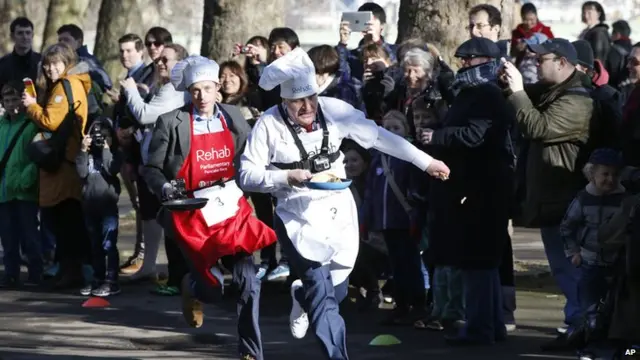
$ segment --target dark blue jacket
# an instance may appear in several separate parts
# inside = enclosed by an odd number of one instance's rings
[[[318,95],[323,96],[336,98],[344,101],[348,103],[358,110],[365,111],[364,104],[361,94],[362,83],[358,79],[354,78],[343,72],[338,72],[330,85],[321,93]]]
[[[100,87],[102,91],[105,91],[112,88],[113,85],[108,75],[100,63],[94,55],[90,54],[88,50],[86,45],[84,45],[76,50],[77,54],[80,59],[90,65],[90,69],[89,73],[92,80],[96,82]]]
[[[415,209],[415,195],[421,181],[426,181],[427,175],[412,164],[383,154],[374,150],[367,178],[363,210],[363,218],[368,231],[378,231],[386,229],[411,229],[414,223],[416,210],[407,213],[390,186],[384,173],[382,163],[382,156],[385,156],[396,183],[413,209]]]

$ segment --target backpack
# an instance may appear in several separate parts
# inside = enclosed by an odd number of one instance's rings
[[[104,105],[103,100],[104,92],[101,87],[99,83],[91,76],[91,87],[87,96],[88,113],[86,130],[88,129],[93,122],[98,118],[102,116],[104,112]]]
[[[80,120],[76,112],[71,85],[67,79],[63,79],[62,82],[69,107],[68,112],[58,128],[52,132],[42,132],[37,135],[27,148],[27,156],[41,169],[47,172],[56,173],[64,161],[72,161],[65,158],[68,140],[74,131],[82,132],[79,127]]]

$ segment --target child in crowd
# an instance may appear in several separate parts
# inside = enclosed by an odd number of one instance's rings
[[[5,267],[5,274],[0,286],[7,287],[15,287],[20,285],[21,247],[24,252],[28,261],[28,284],[36,284],[40,282],[43,271],[43,265],[40,235],[38,229],[38,169],[27,155],[26,149],[39,130],[26,116],[21,101],[24,85],[20,82],[9,82],[1,88],[2,107],[6,110],[0,121],[0,190],[0,237],[4,253],[3,260]]]
[[[526,48],[516,60],[518,70],[521,72],[524,84],[533,84],[538,82],[538,64],[537,55]],[[527,46],[542,44],[548,40],[547,36],[541,33],[534,33],[530,38],[520,40],[525,42]]]
[[[382,232],[389,253],[394,282],[393,291],[396,307],[387,323],[392,324],[401,324],[410,323],[423,316],[425,303],[424,279],[421,270],[421,260],[418,245],[419,245],[413,199],[413,189],[420,183],[425,181],[424,175],[408,163],[374,151],[367,180],[364,209],[365,226],[368,230]],[[383,117],[383,126],[387,130],[405,138],[409,135],[409,125],[405,116],[401,112],[392,110]]]
[[[76,166],[83,183],[83,204],[87,226],[91,241],[92,247],[93,282],[81,290],[82,295],[90,295],[104,297],[120,293],[120,288],[118,284],[119,260],[119,255],[117,247],[118,229],[118,201],[121,190],[120,182],[117,176],[122,164],[123,156],[119,150],[113,146],[114,132],[111,121],[107,118],[97,120],[92,124],[82,142],[81,150],[76,159]]]
[[[360,248],[355,266],[350,278],[351,285],[366,292],[357,298],[358,308],[363,311],[377,308],[380,302],[379,276],[386,260],[386,244],[374,233],[367,233],[366,229],[362,228]],[[370,153],[356,143],[350,140],[345,140],[342,145],[342,150],[345,155],[345,170],[348,178],[352,180],[351,190],[359,212],[360,224],[363,224],[363,202],[366,184],[366,177],[371,159]]]
[[[623,161],[620,153],[612,149],[596,149],[591,155],[584,171],[589,182],[585,189],[580,191],[569,207],[560,227],[561,234],[564,242],[566,256],[570,258],[571,263],[580,269],[580,279],[578,283],[578,295],[582,312],[590,319],[596,315],[596,307],[605,296],[609,288],[608,279],[617,256],[617,251],[604,249],[599,240],[598,232],[620,209],[624,201],[629,195],[620,183],[620,174],[623,167]],[[583,358],[596,357],[592,352],[592,343],[582,353]]]

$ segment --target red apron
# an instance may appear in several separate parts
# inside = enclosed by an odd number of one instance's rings
[[[210,199],[205,208],[193,211],[172,213],[177,240],[196,270],[214,286],[220,285],[218,280],[209,270],[221,257],[242,252],[250,254],[275,242],[276,238],[274,231],[252,215],[253,211],[234,180],[235,172],[233,161],[235,153],[233,138],[222,115],[220,117],[223,129],[219,132],[195,135],[193,131],[193,117],[191,114],[191,144],[190,151],[177,175],[185,180],[187,190],[200,189],[222,179],[233,179],[222,185],[195,192],[194,197],[206,197]]]

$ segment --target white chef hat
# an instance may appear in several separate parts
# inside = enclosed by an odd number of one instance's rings
[[[195,55],[197,56],[190,56],[182,60],[175,65],[171,72],[170,79],[177,91],[186,91],[194,83],[202,81],[208,81],[219,82],[219,65],[214,61],[205,57]]]
[[[297,99],[306,97],[318,93],[318,87],[315,76],[315,68],[312,61],[304,50],[298,47],[270,64],[264,69],[259,81],[259,86],[268,91],[280,85],[280,94],[283,99]]]

